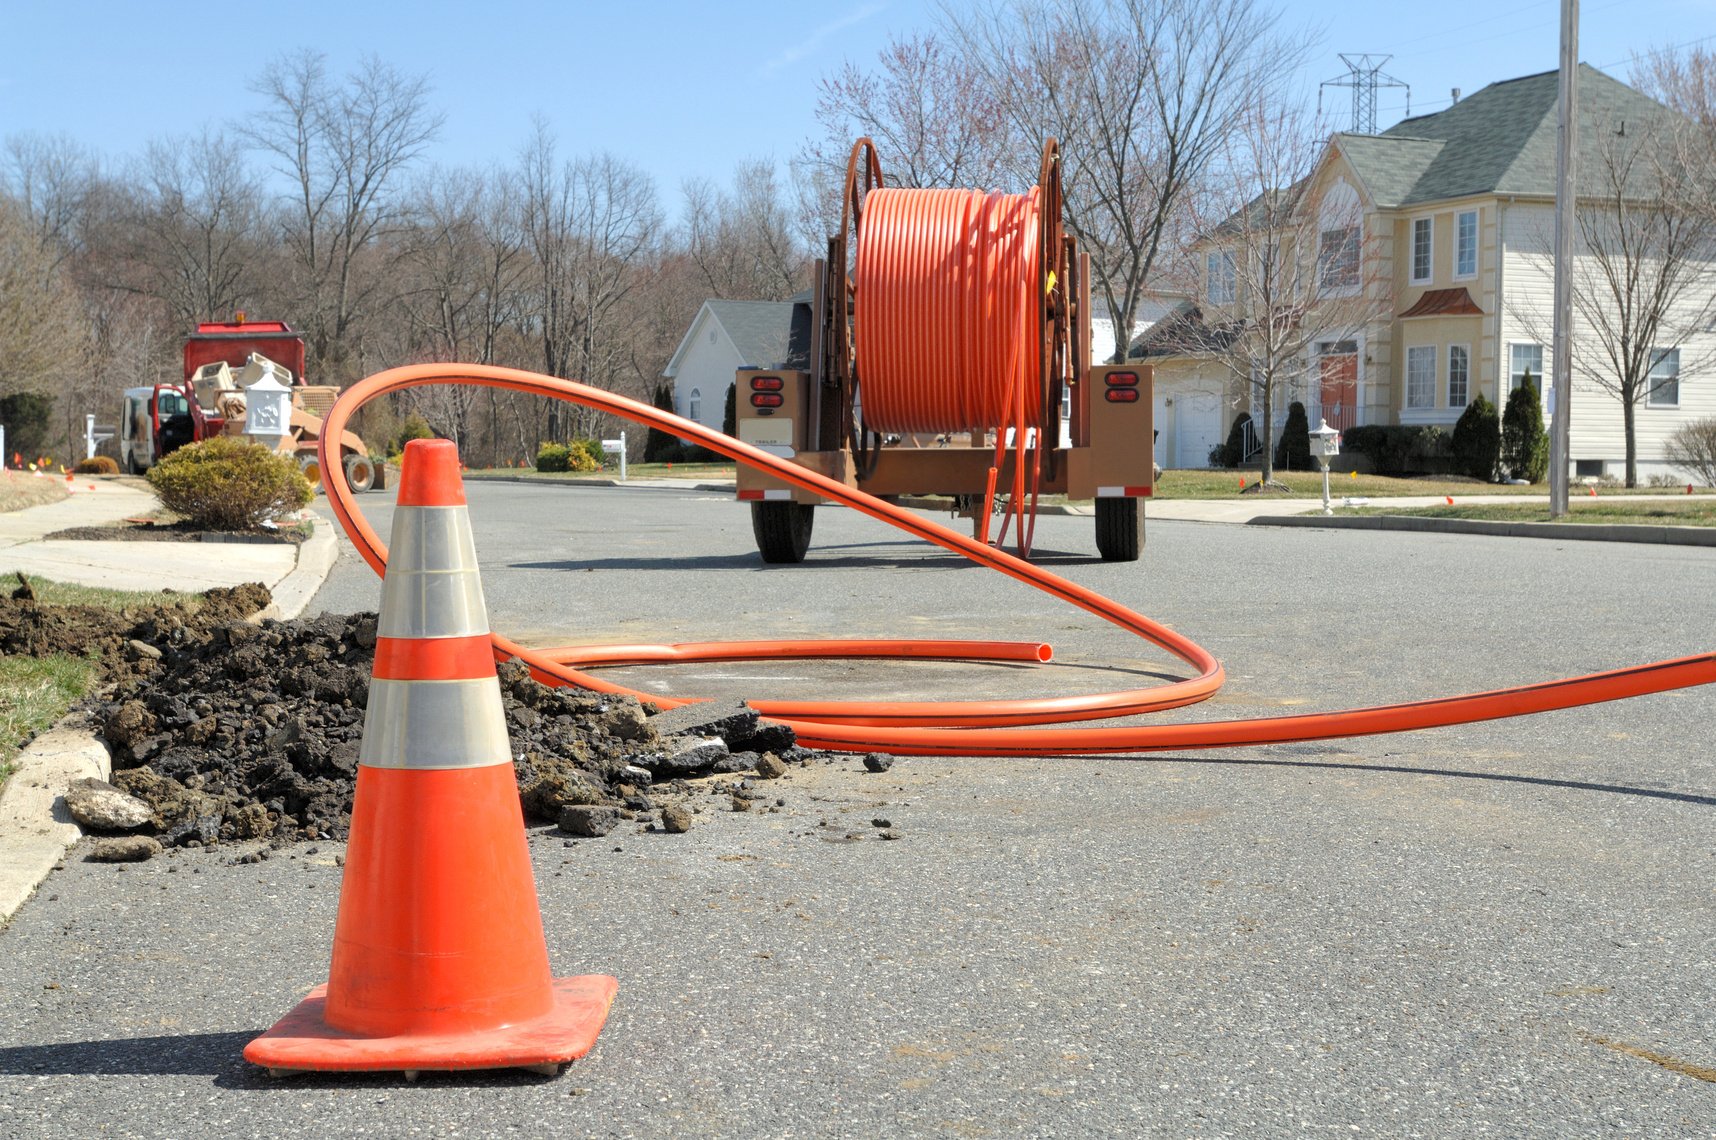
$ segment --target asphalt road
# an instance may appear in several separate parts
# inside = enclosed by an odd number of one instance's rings
[[[514,1075],[266,1079],[239,1059],[241,1046],[325,976],[338,883],[334,844],[232,866],[230,852],[186,853],[126,870],[69,860],[0,937],[0,1136],[711,1135],[733,1136],[1034,1135],[1716,1136],[1716,763],[1707,747],[1716,691],[1696,690],[1532,718],[1383,738],[1130,759],[1040,760],[905,759],[880,776],[843,757],[788,776],[776,815],[719,813],[716,796],[688,835],[624,834],[573,844],[544,830],[531,836],[551,953],[558,973],[613,972],[621,992],[596,1051],[557,1080]],[[1154,523],[1140,564],[1100,564],[1086,517],[1039,520],[1040,560],[1189,634],[1224,658],[1232,680],[1218,699],[1176,717],[1270,715],[1481,689],[1710,649],[1716,621],[1716,551],[1672,547]],[[1050,640],[1059,663],[1046,669],[752,664],[635,673],[682,693],[1002,695],[1125,686],[1094,666],[1172,673],[1172,663],[1085,615],[837,510],[822,511],[810,562],[766,569],[754,558],[745,511],[720,494],[505,486],[469,490],[493,625],[536,644],[793,636],[985,636]],[[316,604],[334,610],[374,608],[376,582],[346,554]]]

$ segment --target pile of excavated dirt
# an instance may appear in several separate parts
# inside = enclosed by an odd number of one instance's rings
[[[39,604],[25,582],[0,600],[0,654],[33,656],[98,654],[107,677],[115,682],[148,675],[161,652],[178,644],[206,638],[213,629],[242,620],[266,607],[272,599],[267,588],[259,583],[215,589],[194,597],[163,590],[159,600],[119,610],[96,606]]]
[[[201,846],[240,840],[344,839],[347,834],[376,637],[374,613],[252,624],[238,620],[269,602],[265,587],[210,591],[196,611],[172,602],[121,611],[40,605],[28,599],[0,599],[0,651],[38,654],[100,648],[111,685],[88,703],[89,715],[112,749],[114,785],[146,802],[153,816],[139,831],[166,846]],[[516,662],[498,670],[524,814],[537,822],[558,822],[572,834],[599,835],[626,820],[646,821],[674,832],[689,826],[687,797],[718,793],[736,810],[768,809],[759,783],[811,758],[786,726],[765,722],[741,705],[700,704],[663,713],[632,698],[540,685]],[[688,782],[719,773],[733,776],[716,784]]]
[[[156,837],[169,846],[251,839],[343,839],[348,830],[376,633],[374,613],[293,621],[227,625],[165,652],[154,675],[123,685],[94,711],[113,753],[113,784],[152,805]],[[525,815],[540,822],[558,822],[565,807],[610,806],[609,824],[658,812],[657,800],[690,793],[686,778],[754,770],[765,751],[800,759],[790,730],[733,709],[709,710],[697,736],[663,734],[647,707],[630,698],[541,685],[517,662],[500,667],[503,703]]]

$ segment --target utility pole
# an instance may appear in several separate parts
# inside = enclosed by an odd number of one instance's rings
[[[1554,301],[1552,359],[1550,465],[1550,518],[1564,517],[1569,509],[1571,388],[1572,384],[1572,305],[1574,232],[1577,206],[1575,177],[1577,145],[1578,0],[1561,0],[1558,106],[1557,184],[1555,206]]]

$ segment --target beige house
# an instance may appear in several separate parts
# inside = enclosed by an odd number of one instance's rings
[[[1444,111],[1404,121],[1377,136],[1338,133],[1330,139],[1301,198],[1325,214],[1353,219],[1318,231],[1314,273],[1345,272],[1370,303],[1362,324],[1307,338],[1297,374],[1276,393],[1278,427],[1291,400],[1303,401],[1313,427],[1321,416],[1338,429],[1373,423],[1453,426],[1469,402],[1481,393],[1500,407],[1528,372],[1543,395],[1545,422],[1550,416],[1548,384],[1558,73],[1548,72],[1491,85]],[[1180,325],[1205,330],[1199,337],[1175,336],[1170,320],[1135,343],[1132,355],[1156,366],[1158,458],[1165,466],[1202,466],[1239,413],[1248,410],[1253,386],[1237,380],[1207,331],[1236,312],[1231,254],[1222,254],[1220,229],[1198,247],[1205,276],[1198,302],[1179,313]],[[1716,378],[1680,377],[1682,362],[1716,357],[1716,334],[1703,316],[1662,332],[1665,342],[1653,348],[1649,390],[1635,405],[1640,476],[1671,470],[1663,455],[1666,438],[1682,423],[1716,415]],[[1600,381],[1598,355],[1587,343],[1576,359],[1570,451],[1577,476],[1619,475],[1624,453],[1622,404]],[[1583,64],[1579,88],[1581,148],[1594,154],[1615,123],[1661,121],[1665,107]],[[1593,338],[1588,321],[1575,324],[1575,343]],[[1594,178],[1582,172],[1579,190],[1584,203]],[[1705,260],[1716,292],[1716,249]],[[1220,406],[1219,424],[1209,424],[1211,404]]]

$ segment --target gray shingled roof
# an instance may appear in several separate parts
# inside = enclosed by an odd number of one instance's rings
[[[737,348],[744,364],[765,368],[776,367],[787,359],[794,305],[790,302],[708,300],[707,305]]]
[[[1339,134],[1339,143],[1379,207],[1393,208],[1483,193],[1554,196],[1559,72],[1551,71],[1490,85],[1442,112],[1404,120],[1377,136]],[[1667,124],[1674,115],[1666,107],[1586,64],[1580,64],[1578,94],[1581,155],[1594,155],[1621,123],[1636,131],[1648,124]],[[1580,193],[1601,191],[1600,173],[1594,160],[1581,161]]]

